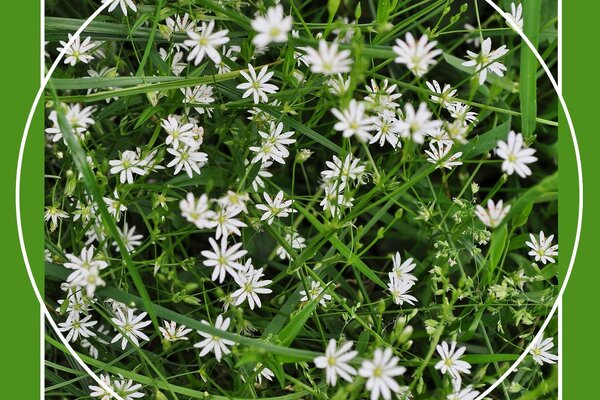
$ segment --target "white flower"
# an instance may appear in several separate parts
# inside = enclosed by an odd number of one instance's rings
[[[193,124],[189,123],[183,123],[180,116],[171,114],[165,119],[161,120],[161,127],[166,131],[168,135],[165,141],[166,145],[170,145],[174,148],[178,148],[183,143],[189,146],[193,146],[196,144],[193,138]]]
[[[339,181],[341,188],[344,188],[348,180],[361,181],[365,173],[366,169],[359,158],[355,157],[351,154],[347,154],[343,161],[334,155],[333,157],[333,161],[326,161],[326,166],[330,168],[329,170],[325,170],[320,173],[325,181]]]
[[[345,94],[348,90],[350,85],[350,77],[345,78],[340,74],[330,77],[326,82],[326,84],[329,89],[331,93],[337,96],[341,96]]]
[[[121,237],[128,252],[132,252],[135,248],[141,244],[141,239],[143,239],[143,235],[139,234],[135,234],[136,227],[132,226],[130,230],[126,221],[122,230],[118,226],[117,229]],[[113,243],[117,251],[121,251],[116,241],[115,240]]]
[[[407,294],[414,284],[414,282],[408,280],[404,280],[396,278],[395,272],[390,272],[388,275],[389,279],[388,288],[395,304],[403,306],[404,302],[414,305],[414,303],[418,301],[414,296]]]
[[[406,368],[398,365],[399,358],[393,355],[392,349],[388,347],[384,351],[380,348],[375,349],[374,355],[372,360],[364,360],[358,372],[360,376],[367,378],[366,388],[371,392],[370,400],[377,400],[381,396],[386,400],[391,399],[391,392],[397,393],[401,393],[401,388],[393,378],[397,376],[402,375],[406,372]]]
[[[448,144],[441,142],[437,142],[437,146],[432,143],[429,143],[430,150],[425,150],[425,152],[428,156],[427,161],[434,164],[437,164],[437,168],[443,167],[449,170],[456,166],[463,165],[462,161],[457,161],[462,154],[462,152],[458,152],[450,156],[450,151],[452,148],[452,144]]]
[[[100,272],[99,268],[95,267],[91,267],[89,268],[80,270],[75,278],[73,278],[72,283],[77,286],[85,288],[86,294],[89,298],[92,298],[97,287],[105,285],[105,281],[100,277]]]
[[[251,310],[254,309],[255,303],[260,309],[262,305],[258,294],[268,294],[272,292],[272,290],[265,287],[273,282],[270,280],[260,280],[263,275],[262,273],[263,269],[254,270],[254,268],[250,263],[249,268],[245,271],[241,271],[233,276],[235,281],[240,287],[239,289],[232,293],[232,297],[236,299],[235,305],[238,306],[247,300]]]
[[[87,315],[90,310],[90,301],[84,297],[82,290],[78,290],[76,285],[73,290],[71,283],[67,281],[66,286],[69,286],[68,293],[66,299],[60,299],[57,301],[59,305],[56,309],[57,312],[60,312],[64,302],[67,301],[67,306],[65,311],[70,314],[76,314],[78,315],[83,314]]]
[[[350,209],[353,205],[354,198],[347,196],[344,192],[344,184],[333,180],[325,180],[321,186],[325,193],[323,199],[320,204],[324,210],[328,210],[333,217],[337,218],[341,217],[341,213],[345,208]]]
[[[139,339],[146,340],[146,341],[150,340],[147,335],[142,332],[141,329],[151,324],[151,321],[143,321],[147,314],[145,311],[136,316],[133,309],[126,307],[116,309],[116,317],[111,318],[112,322],[118,327],[119,333],[112,339],[111,344],[121,340],[121,346],[123,351],[126,347],[128,342],[128,338],[137,346],[139,346]]]
[[[540,231],[539,236],[539,240],[532,234],[530,234],[531,241],[526,241],[526,245],[532,249],[528,254],[529,255],[535,258],[535,262],[540,261],[544,264],[548,262],[552,263],[556,262],[554,258],[556,256],[558,256],[558,244],[552,246],[552,241],[554,237],[553,234],[547,237],[546,238],[543,231]]]
[[[268,161],[273,160],[281,164],[285,164],[285,160],[290,154],[287,146],[297,141],[292,138],[295,132],[291,131],[283,132],[283,123],[279,122],[276,126],[274,122],[269,125],[269,132],[258,131],[258,132],[262,139],[261,146],[250,146],[249,150],[257,153],[254,157],[251,162],[255,163],[260,161],[263,165]]]
[[[94,259],[94,255],[95,249],[92,245],[88,248],[84,247],[81,252],[80,258],[72,254],[64,254],[69,262],[64,263],[64,267],[75,270],[87,269],[91,267],[96,267],[100,269],[106,268],[109,265],[104,261]]]
[[[136,12],[137,10],[136,6],[132,0],[102,0],[103,4],[107,3],[111,3],[111,4],[108,9],[108,12],[111,12],[116,9],[116,7],[120,5],[120,7],[124,15],[128,15],[128,7],[132,9],[132,11]]]
[[[121,380],[115,380],[113,385],[115,392],[125,400],[132,400],[144,397],[144,393],[137,391],[142,388],[142,384],[134,384],[132,379],[124,379],[121,375]]]
[[[80,315],[77,313],[71,313],[67,318],[66,322],[60,323],[58,324],[60,332],[69,332],[65,338],[67,341],[71,341],[75,342],[79,337],[86,338],[90,337],[95,336],[95,333],[91,330],[89,328],[97,324],[97,321],[89,321],[92,317],[91,314],[80,320]]]
[[[92,114],[95,110],[93,106],[83,107],[79,104],[75,104],[71,105],[61,104],[65,117],[79,139],[84,140],[87,130],[90,126],[95,124],[95,120],[92,118]],[[63,136],[58,123],[58,116],[56,111],[52,110],[47,118],[52,122],[52,126],[46,129],[45,132],[49,134],[53,142],[58,142]]]
[[[435,134],[442,124],[440,120],[431,120],[432,114],[429,110],[426,103],[421,102],[416,112],[412,104],[408,103],[405,106],[404,116],[399,119],[398,128],[402,137],[409,138],[416,143],[423,144],[425,136]]]
[[[184,33],[188,31],[195,31],[197,28],[197,24],[195,20],[191,19],[189,13],[184,13],[184,16],[176,15],[174,20],[172,17],[167,17],[165,20],[166,25],[170,30],[171,35],[176,32]],[[181,43],[174,43],[173,46],[178,50],[181,48],[188,50],[188,48],[185,44]]]
[[[188,46],[192,49],[187,58],[188,61],[194,60],[194,64],[198,66],[206,54],[215,64],[219,64],[221,61],[221,54],[215,49],[229,42],[228,30],[223,30],[213,33],[215,21],[211,20],[207,23],[202,21],[202,26],[199,28],[199,32],[188,30],[187,35],[191,38],[184,41],[184,45]]]
[[[392,49],[399,56],[394,59],[396,63],[404,64],[415,76],[420,77],[424,75],[435,62],[435,57],[442,53],[442,51],[438,49],[434,49],[437,43],[437,41],[428,42],[428,37],[424,34],[417,42],[411,33],[409,31],[405,37],[405,41],[396,38],[396,44]]]
[[[533,155],[537,150],[523,146],[523,137],[521,133],[516,133],[513,131],[509,131],[507,142],[502,141],[498,141],[496,151],[497,155],[504,160],[502,164],[502,170],[511,176],[515,171],[521,178],[525,178],[533,173],[527,164],[533,163],[539,159]]]
[[[444,341],[441,345],[437,345],[436,349],[441,359],[435,366],[442,374],[448,373],[453,380],[459,380],[461,373],[469,374],[471,366],[467,361],[460,360],[466,349],[466,347],[461,347],[456,350],[456,342],[452,342],[450,346]]]
[[[400,105],[394,101],[401,98],[403,94],[395,93],[397,87],[396,83],[388,87],[388,79],[384,79],[380,85],[373,79],[371,79],[371,86],[365,86],[368,94],[364,99],[367,102],[371,104],[374,110],[378,111],[389,110],[393,111]]]
[[[512,12],[503,14],[506,16],[508,26],[515,30],[520,29],[518,30],[523,30],[522,4],[520,3],[516,6],[514,2],[510,4]]]
[[[448,105],[447,108],[453,118],[460,121],[464,124],[470,123],[475,124],[478,120],[477,115],[479,115],[475,112],[470,111],[471,107],[468,105],[459,102],[455,102]]]
[[[99,44],[91,41],[91,37],[86,37],[82,43],[79,36],[77,36],[70,47],[67,47],[68,42],[74,37],[69,32],[67,41],[59,41],[62,47],[58,47],[56,51],[62,52],[64,49],[65,53],[64,63],[74,66],[78,62],[88,63],[94,59],[92,50]]]
[[[469,61],[463,62],[462,65],[469,67],[474,67],[479,76],[479,84],[482,85],[486,79],[488,71],[502,77],[507,69],[502,63],[496,60],[508,53],[508,48],[504,45],[493,51],[491,49],[491,38],[487,38],[483,41],[480,53],[475,53],[471,51],[467,51]]]
[[[287,34],[292,28],[292,20],[291,16],[283,16],[283,8],[281,4],[279,4],[274,7],[267,8],[267,14],[264,16],[256,16],[254,20],[251,21],[251,26],[258,34],[253,38],[252,42],[255,46],[260,47],[267,46],[270,42],[282,43],[287,41]]]
[[[263,66],[257,75],[254,68],[251,64],[248,64],[249,74],[240,69],[240,73],[247,82],[239,84],[235,87],[238,89],[245,90],[242,96],[243,99],[252,95],[254,103],[257,104],[261,101],[267,103],[268,99],[267,93],[272,94],[278,91],[278,87],[275,85],[267,83],[273,76],[273,72],[267,72],[268,68],[268,65]]]
[[[447,122],[447,121],[443,123],[443,128],[450,138],[455,141],[462,144],[466,144],[468,142],[466,138],[469,130],[469,126],[464,124],[461,120],[455,120],[451,123]]]
[[[467,386],[467,387],[461,390],[458,388],[456,388],[455,392],[447,396],[447,400],[474,400],[478,397],[479,393],[478,391],[473,390],[472,386]]]
[[[246,204],[250,198],[248,193],[237,193],[233,191],[228,190],[226,194],[221,197],[217,200],[218,204],[223,207],[227,207],[232,209],[236,209],[245,214],[249,213]]]
[[[315,281],[311,281],[311,286],[307,293],[305,290],[300,291],[301,296],[301,301],[308,301],[317,298],[324,290],[319,283]],[[331,300],[331,295],[324,293],[318,303],[322,306],[326,306],[327,301]]]
[[[393,148],[400,147],[402,144],[399,138],[400,129],[398,125],[398,120],[393,112],[389,110],[385,110],[377,114],[377,116],[372,119],[374,127],[376,131],[369,143],[371,144],[379,142],[379,146],[383,146],[387,141]]]
[[[365,142],[371,139],[372,135],[368,132],[374,129],[372,118],[365,115],[365,104],[352,99],[349,104],[347,109],[341,111],[336,108],[332,108],[331,111],[339,121],[334,125],[334,129],[342,132],[344,138],[355,136],[361,141]]]
[[[243,269],[242,265],[237,261],[248,252],[245,250],[239,250],[243,243],[238,243],[228,248],[227,239],[224,235],[221,240],[219,245],[214,238],[208,238],[213,251],[205,250],[200,253],[207,259],[202,262],[206,267],[214,267],[211,278],[214,282],[218,280],[220,284],[224,281],[226,273],[228,273],[232,276],[236,275],[238,270]]]
[[[67,282],[77,286],[85,288],[87,296],[91,298],[93,296],[97,286],[104,286],[105,282],[99,276],[100,271],[108,266],[108,265],[105,261],[94,259],[94,246],[87,248],[83,247],[80,258],[70,253],[65,255],[69,262],[65,263],[64,267],[74,270],[67,278]]]
[[[260,384],[261,386],[263,377],[270,381],[272,381],[274,377],[274,373],[268,368],[264,367],[261,363],[257,363],[257,364],[253,370],[255,373],[258,369],[262,368],[256,377],[258,383]]]
[[[266,204],[257,204],[256,208],[264,212],[260,219],[262,221],[267,221],[268,224],[271,225],[275,218],[283,218],[289,216],[290,213],[293,213],[297,211],[289,207],[293,204],[293,200],[284,200],[284,195],[283,191],[279,191],[276,196],[272,200],[268,193],[264,192],[263,194]]]
[[[170,68],[174,75],[178,76],[184,71],[187,66],[187,64],[181,61],[184,57],[184,53],[180,51],[177,51],[169,53],[163,48],[159,48],[159,54],[161,58],[165,63],[169,63],[169,58],[172,54],[172,59],[170,63]]]
[[[458,91],[450,85],[445,83],[442,88],[436,79],[431,82],[427,81],[426,84],[429,90],[435,93],[435,95],[429,95],[432,102],[439,104],[443,107],[446,108],[454,102],[454,97]]]
[[[231,67],[226,63],[225,63],[224,59],[228,59],[229,61],[233,62],[237,60],[237,56],[235,54],[241,52],[241,47],[233,45],[228,48],[225,46],[223,46],[224,58],[223,56],[221,62],[215,65],[219,74],[223,74],[231,71]]]
[[[214,217],[214,212],[210,210],[209,200],[206,194],[202,194],[197,200],[192,193],[188,193],[185,199],[180,200],[180,207],[182,215],[186,220],[195,224],[200,229],[208,228],[213,226],[212,220]]]
[[[285,238],[284,237],[285,242],[289,244],[291,248],[297,250],[303,250],[306,246],[305,239],[296,232],[292,231],[291,233],[286,233]],[[280,245],[276,249],[277,254],[282,260],[287,259],[291,259],[291,256],[284,247]]]
[[[92,385],[87,386],[91,391],[90,396],[99,398],[101,400],[111,400],[113,397],[108,391],[100,386]],[[112,388],[110,376],[108,375],[100,374],[99,379],[108,386]]]
[[[448,133],[444,128],[441,127],[431,132],[428,132],[428,136],[430,137],[430,142],[434,144],[441,143],[447,145],[451,145],[454,143],[452,139]]]
[[[537,364],[542,365],[545,363],[553,364],[560,359],[559,357],[549,352],[554,346],[553,339],[552,337],[546,338],[544,340],[543,336],[536,340],[530,352],[531,356]]]
[[[193,330],[188,328],[183,325],[177,326],[176,322],[172,321],[168,321],[164,320],[164,327],[158,327],[164,339],[170,342],[174,342],[184,340],[188,340],[186,335]]]
[[[205,332],[198,331],[198,334],[205,338],[201,342],[195,343],[194,347],[202,349],[199,356],[203,357],[211,351],[215,353],[215,357],[219,362],[223,355],[230,354],[230,349],[226,346],[231,346],[235,344],[233,341],[221,338]],[[226,332],[230,325],[230,318],[223,319],[223,315],[219,315],[216,319],[214,326],[215,328]],[[207,321],[203,320],[200,322],[206,325],[210,325]]]
[[[316,368],[326,369],[326,379],[328,384],[332,386],[336,386],[338,374],[343,379],[349,382],[353,382],[353,378],[357,373],[356,369],[350,366],[349,362],[353,360],[357,355],[358,351],[350,351],[354,342],[350,341],[346,342],[337,348],[335,339],[331,338],[324,354],[324,356],[315,357],[314,361]]]
[[[313,73],[321,73],[325,75],[331,75],[350,72],[352,61],[349,57],[351,53],[349,50],[343,50],[338,52],[338,44],[334,42],[329,47],[325,40],[320,40],[319,43],[318,51],[310,47],[303,48],[307,54],[307,60]]]
[[[479,48],[481,44],[481,39],[479,33],[479,29],[468,23],[463,25],[463,26],[468,32],[466,42],[468,44],[473,44],[474,47]]]
[[[411,272],[416,267],[416,263],[413,262],[413,258],[408,258],[402,262],[400,252],[396,252],[392,258],[393,266],[392,272],[396,280],[400,281],[404,281],[408,283],[413,284],[418,280]]]
[[[213,217],[211,223],[211,227],[216,227],[215,238],[226,237],[231,234],[241,236],[240,228],[248,226],[243,222],[235,218],[241,211],[241,209],[234,207],[233,208],[221,206],[217,212],[213,213]]]
[[[63,210],[59,209],[57,205],[53,205],[51,206],[45,206],[45,212],[44,217],[45,221],[51,221],[51,225],[50,230],[53,231],[57,228],[59,219],[60,220],[69,218],[69,214]]]
[[[110,174],[120,174],[120,181],[123,185],[125,182],[132,184],[134,180],[133,173],[141,176],[146,174],[146,171],[139,167],[144,167],[144,162],[138,159],[138,155],[134,151],[128,150],[123,152],[118,160],[110,160],[108,165],[111,165]]]
[[[194,173],[201,174],[201,167],[207,163],[208,159],[208,155],[203,152],[199,152],[194,148],[187,145],[181,148],[167,148],[167,152],[173,155],[174,159],[166,166],[169,167],[175,166],[174,175],[178,174],[183,168],[191,179]]]
[[[127,211],[127,207],[121,203],[119,196],[117,191],[115,190],[113,194],[115,198],[106,197],[102,197],[107,207],[108,211],[115,219],[118,223],[120,221],[121,215],[124,211]]]
[[[192,88],[189,87],[180,89],[184,96],[183,104],[187,104],[191,103],[194,104],[204,104],[206,105],[211,104],[216,100],[213,96],[213,87],[206,85],[202,85],[200,86],[196,86]],[[209,117],[212,116],[212,109],[208,107],[194,106],[195,111],[202,115],[206,113]]]
[[[495,205],[491,198],[487,203],[487,210],[480,205],[475,206],[475,214],[484,225],[489,227],[494,228],[498,227],[506,215],[510,210],[510,205],[504,207],[504,203],[500,199]]]
[[[254,180],[253,179],[252,186],[254,191],[259,192],[259,188],[264,189],[265,188],[265,184],[263,180],[263,178],[270,178],[273,176],[271,172],[268,171],[268,168],[272,165],[272,161],[268,161],[262,163],[257,175]]]

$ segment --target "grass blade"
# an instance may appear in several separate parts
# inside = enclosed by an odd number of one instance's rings
[[[538,63],[536,57],[528,46],[521,46],[521,52],[520,75],[520,105],[522,117],[522,132],[525,138],[529,138],[534,133],[536,126],[537,102],[537,67]],[[523,3],[524,12],[523,16],[524,24],[524,33],[529,39],[533,45],[537,48],[539,39],[541,4],[541,0],[529,0]]]

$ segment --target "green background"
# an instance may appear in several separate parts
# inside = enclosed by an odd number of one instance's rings
[[[3,155],[0,160],[5,191],[1,197],[2,227],[2,287],[0,291],[0,304],[2,308],[0,377],[2,384],[0,399],[40,399],[40,311],[25,269],[18,243],[14,202],[14,187],[18,151],[27,115],[40,83],[40,2],[36,0],[3,1],[3,21],[0,25],[3,39],[3,60],[0,64],[2,81],[1,103]],[[597,38],[591,36],[600,14],[600,3],[565,1],[563,5],[563,93],[577,131],[584,171],[585,189],[584,193],[585,208],[582,235],[574,270],[563,301],[563,398],[571,400],[586,395],[598,396],[595,386],[600,349],[595,341],[600,334],[595,328],[600,278],[600,268],[595,261],[598,247],[595,228],[600,219],[600,192],[595,188],[600,174],[599,158],[600,135],[597,131],[598,103],[591,94],[600,93],[600,83],[595,77],[597,66],[594,61],[598,45]],[[25,236],[33,270],[40,285],[43,260],[43,114],[40,107],[32,125],[23,167],[21,202]],[[562,117],[560,139],[560,219],[561,273],[566,271],[576,228],[577,186],[574,153],[568,128]]]

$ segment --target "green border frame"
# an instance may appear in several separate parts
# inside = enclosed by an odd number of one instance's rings
[[[3,155],[0,159],[0,169],[6,189],[2,198],[1,207],[3,227],[0,231],[2,236],[2,265],[3,275],[0,299],[3,320],[1,329],[2,357],[0,372],[3,399],[40,399],[41,337],[40,307],[33,293],[21,253],[17,232],[15,205],[15,182],[17,161],[21,139],[27,117],[40,83],[40,20],[41,4],[40,0],[4,1],[2,9],[4,17],[0,27],[3,44],[4,61],[0,64],[2,83],[2,92],[0,96],[3,126],[2,133]],[[37,112],[32,122],[31,133],[24,156],[27,161],[23,166],[21,185],[21,207],[23,216],[23,233],[27,240],[27,250],[31,258],[31,266],[39,288],[43,291],[43,209],[44,205],[43,166],[43,112]]]
[[[3,6],[3,13],[6,17],[0,27],[5,40],[3,48],[6,59],[0,66],[3,78],[2,109],[4,156],[0,159],[2,175],[9,189],[3,198],[1,210],[4,227],[1,231],[4,276],[0,299],[5,319],[1,331],[3,347],[0,377],[3,381],[2,398],[37,399],[40,395],[40,312],[26,272],[18,241],[14,203],[14,184],[18,153],[25,121],[40,82],[40,0],[27,0],[18,2],[7,1]],[[595,38],[590,36],[590,30],[600,12],[600,3],[563,1],[563,68],[562,73],[563,93],[577,130],[586,184],[584,198],[586,206],[577,261],[563,300],[562,360],[563,380],[563,399],[572,399],[596,392],[593,383],[596,378],[595,360],[600,357],[600,348],[594,343],[597,336],[594,311],[594,297],[600,277],[600,268],[596,264],[595,222],[600,220],[600,210],[596,205],[600,200],[600,189],[596,185],[596,175],[600,172],[594,163],[595,154],[600,146],[600,135],[597,131],[597,101],[590,94],[600,92],[600,81],[591,78],[597,67],[594,62]],[[43,213],[43,114],[42,110],[35,115],[28,141],[21,185],[23,227],[34,274],[42,289]],[[573,148],[565,118],[561,115],[560,148],[560,193],[560,236],[561,254],[569,254],[574,244],[578,199],[572,195],[577,192],[576,167]],[[569,259],[565,256],[561,260],[561,273],[565,274]]]

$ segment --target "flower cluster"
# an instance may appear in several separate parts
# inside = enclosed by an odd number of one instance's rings
[[[216,1],[163,3],[106,0],[106,20],[82,40],[67,31],[55,49],[63,54],[61,77],[48,93],[46,139],[46,226],[47,296],[59,319],[59,333],[102,365],[119,366],[102,372],[99,378],[124,399],[223,396],[235,398],[378,398],[474,400],[500,372],[497,367],[528,347],[557,292],[556,191],[555,122],[520,111],[522,100],[516,93],[520,77],[514,58],[523,48],[512,30],[522,30],[522,5],[512,3],[508,25],[491,11],[477,10],[477,25],[456,31],[454,24],[474,22],[466,7],[430,6],[441,16],[434,26],[423,3],[404,9],[393,1],[357,7],[352,15],[332,1],[325,14],[312,3]],[[534,343],[526,364],[507,389],[516,394],[544,377],[536,366],[556,362],[552,332]],[[89,397],[105,400],[113,398],[102,386],[89,385]],[[551,110],[537,115],[553,116],[553,103],[542,97],[537,105]]]

